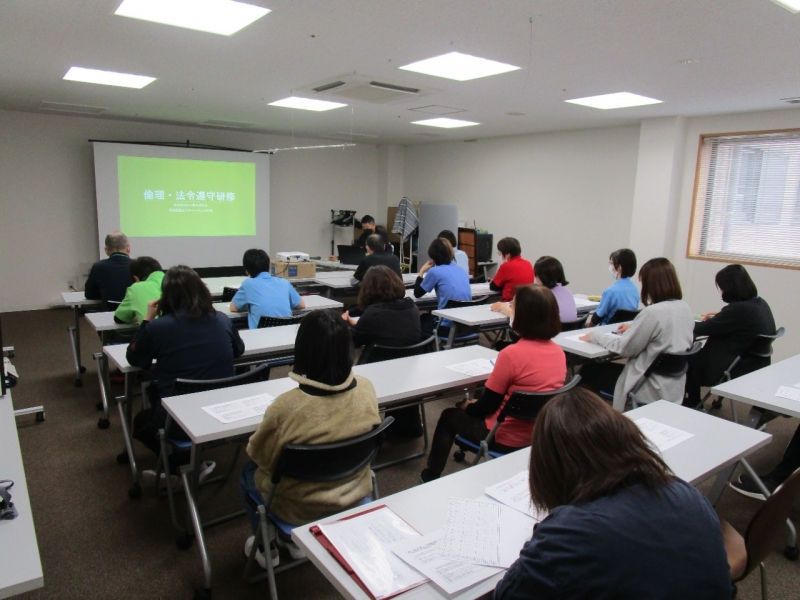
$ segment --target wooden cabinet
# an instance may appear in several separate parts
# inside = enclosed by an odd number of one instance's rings
[[[464,228],[458,227],[458,248],[466,253],[469,259],[469,273],[470,277],[475,277],[478,272],[477,259],[477,237],[476,230],[471,228]]]

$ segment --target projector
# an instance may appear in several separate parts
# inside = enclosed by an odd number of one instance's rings
[[[301,252],[278,252],[276,255],[277,260],[285,262],[305,262],[309,261],[309,254]]]

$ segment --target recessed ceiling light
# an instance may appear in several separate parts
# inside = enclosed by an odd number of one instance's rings
[[[609,94],[568,100],[564,102],[606,110],[662,103],[663,101],[627,92]]]
[[[455,119],[445,118],[435,118],[412,122],[412,124],[423,125],[442,128],[455,128],[479,125],[479,123]]]
[[[231,0],[124,0],[115,13],[117,15],[222,35],[232,35],[270,12],[270,9]]]
[[[793,13],[796,13],[800,12],[800,0],[771,0],[776,4],[780,6]]]
[[[320,112],[347,106],[347,104],[303,98],[293,96],[268,104],[272,106],[291,108]]]
[[[411,71],[460,81],[465,81],[517,70],[519,67],[473,56],[456,52],[452,52],[447,54],[413,63],[399,68],[403,70]]]
[[[141,89],[157,79],[156,78],[115,72],[75,67],[71,67],[62,79],[66,80],[139,89]]]

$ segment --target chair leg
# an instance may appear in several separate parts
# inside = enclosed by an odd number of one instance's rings
[[[766,570],[763,561],[759,566],[761,578],[761,588],[762,600],[768,600],[767,580],[766,575]]]
[[[159,437],[161,450],[156,471],[155,489],[157,494],[159,489],[160,476],[161,467],[163,466],[167,491],[167,496],[172,523],[175,530],[184,537],[187,533],[186,529],[180,524],[177,513],[174,490],[172,485],[171,472],[169,465],[169,460],[170,450],[167,443],[165,429],[159,429]]]
[[[483,439],[480,443],[480,448],[472,462],[472,466],[477,465],[483,456],[489,457],[488,452],[488,444]]]

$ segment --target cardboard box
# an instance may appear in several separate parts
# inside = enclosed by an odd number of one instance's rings
[[[293,279],[312,278],[316,277],[316,264],[313,262],[296,262],[274,261],[270,263],[270,274],[273,276],[291,280]]]

